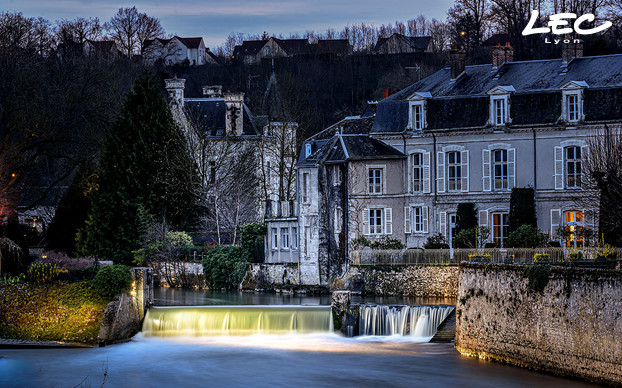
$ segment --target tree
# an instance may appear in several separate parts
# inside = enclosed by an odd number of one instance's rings
[[[490,5],[488,0],[456,0],[454,6],[448,12],[448,18],[451,24],[454,28],[454,34],[461,37],[461,32],[464,32],[467,38],[463,45],[468,51],[479,46],[488,27],[490,12]]]
[[[535,227],[537,226],[535,203],[535,191],[531,186],[526,188],[513,188],[511,193],[510,202],[510,211],[508,217],[508,225],[510,232],[517,230],[521,225],[529,225]]]
[[[457,236],[460,231],[477,227],[478,223],[477,216],[474,203],[460,203],[457,208],[456,217],[456,223],[455,232]]]
[[[79,18],[72,20],[68,20],[64,19],[58,22],[56,29],[57,38],[59,42],[73,42],[82,45],[87,40],[98,40],[102,38],[103,29],[98,18],[91,19]]]
[[[199,184],[194,161],[190,158],[183,133],[175,124],[156,80],[150,73],[144,73],[134,85],[134,90],[128,94],[119,118],[107,133],[104,154],[100,162],[98,188],[92,195],[93,206],[85,229],[79,233],[79,247],[83,253],[93,254],[122,263],[132,263],[132,251],[139,248],[142,234],[153,220],[162,220],[181,230],[193,224],[199,215],[196,205],[197,199],[195,186]]]
[[[145,40],[156,38],[164,35],[164,31],[158,19],[139,12],[135,6],[131,8],[120,8],[116,14],[108,22],[104,24],[104,28],[117,43],[123,53],[129,57],[135,54],[141,54]]]

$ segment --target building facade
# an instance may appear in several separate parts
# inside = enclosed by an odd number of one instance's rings
[[[168,66],[171,65],[184,63],[186,60],[189,65],[217,64],[216,58],[204,44],[203,38],[199,37],[180,37],[176,36],[169,39],[164,39],[158,38],[150,40],[146,40],[143,45],[142,53],[143,59],[146,63],[152,64],[159,61]]]

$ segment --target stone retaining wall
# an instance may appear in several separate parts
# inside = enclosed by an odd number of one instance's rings
[[[155,262],[151,264],[154,272],[155,283],[160,286],[167,287],[202,288],[207,289],[207,284],[205,279],[201,262],[181,261],[166,261],[164,262]]]
[[[334,283],[332,287],[344,289],[371,295],[393,295],[427,297],[457,297],[459,266],[362,266],[350,266],[345,276]]]
[[[494,360],[568,376],[577,377],[595,382],[622,385],[622,272],[618,270],[552,268],[548,277],[545,271],[541,278],[548,281],[542,292],[530,288],[525,266],[470,264],[464,263],[460,266],[455,347],[464,355]]]
[[[249,264],[247,272],[239,288],[245,291],[273,291],[285,288],[290,288],[298,283],[298,263],[269,264]]]

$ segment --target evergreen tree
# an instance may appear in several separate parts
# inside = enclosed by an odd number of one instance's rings
[[[517,230],[521,225],[529,225],[537,228],[537,223],[535,203],[535,190],[531,187],[527,187],[525,188],[513,188],[511,193],[510,202],[510,210],[508,218],[508,224],[510,232]]]
[[[175,229],[190,228],[198,216],[196,204],[198,181],[195,164],[189,155],[183,131],[175,124],[159,87],[159,82],[149,73],[145,73],[137,81],[125,100],[123,109],[117,121],[107,133],[104,153],[100,163],[98,185],[92,196],[92,209],[85,229],[79,233],[79,247],[82,254],[91,254],[120,263],[131,264],[133,251],[140,247],[141,237],[149,223],[157,219],[169,222]]]
[[[455,231],[456,237],[460,231],[477,227],[478,223],[477,216],[474,203],[461,203],[457,206]]]

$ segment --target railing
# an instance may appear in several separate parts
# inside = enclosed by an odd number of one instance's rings
[[[595,262],[598,248],[581,248],[576,251],[568,248],[509,248],[505,249],[495,248],[485,249],[430,249],[374,250],[368,249],[351,251],[349,257],[350,264],[356,265],[457,265],[462,261],[471,262],[518,264],[532,264],[538,262],[545,262],[558,263],[570,261]],[[622,248],[612,248],[618,259],[622,258]],[[536,259],[536,255],[548,255],[548,259],[541,257]]]

